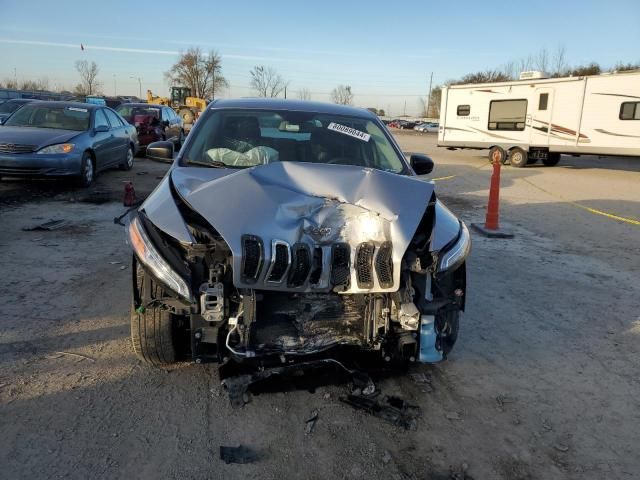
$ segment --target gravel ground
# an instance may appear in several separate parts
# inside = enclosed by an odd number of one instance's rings
[[[219,384],[216,367],[185,364],[167,370],[148,368],[133,356],[128,335],[130,256],[122,228],[112,221],[121,212],[122,182],[132,178],[140,195],[149,192],[166,166],[139,159],[132,172],[104,172],[92,195],[49,182],[29,183],[12,181],[0,185],[0,304],[4,306],[0,315],[0,478],[134,478],[147,479],[280,478],[503,479],[564,479],[639,478],[640,463],[640,385],[638,381],[640,320],[640,227],[587,211],[579,205],[629,218],[640,217],[640,162],[633,160],[565,157],[556,168],[503,169],[502,220],[517,236],[511,240],[489,240],[475,235],[469,266],[468,302],[458,342],[449,360],[439,365],[416,365],[411,374],[388,378],[378,384],[384,393],[398,395],[423,409],[416,431],[405,431],[339,403],[346,386],[255,396],[243,409],[233,410]],[[404,149],[430,153],[436,161],[435,178],[454,177],[437,181],[437,191],[455,213],[468,222],[483,220],[490,169],[478,152],[451,152],[435,148],[433,135],[397,135]],[[254,449],[259,457],[252,465],[226,465],[219,459],[218,446],[243,444]],[[54,218],[66,218],[71,224],[56,231],[25,231],[21,228]],[[305,421],[315,409],[320,414],[312,434],[305,433]]]

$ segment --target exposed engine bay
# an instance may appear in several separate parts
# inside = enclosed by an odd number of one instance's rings
[[[465,260],[471,246],[468,231],[436,198],[431,183],[408,177],[356,167],[278,163],[238,172],[174,168],[129,224],[129,235],[135,251],[134,297],[137,310],[160,307],[175,319],[174,325],[189,340],[184,353],[197,362],[236,362],[261,368],[303,361],[321,354],[331,358],[336,350],[373,353],[386,362],[436,362],[446,357],[456,340],[460,312],[464,310],[466,285]],[[229,208],[248,195],[252,200],[239,208]],[[152,280],[140,283],[139,275],[147,276]],[[171,201],[156,201],[162,195]]]

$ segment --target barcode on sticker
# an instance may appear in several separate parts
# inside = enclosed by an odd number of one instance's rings
[[[328,125],[327,129],[334,131],[359,139],[365,142],[368,142],[370,138],[370,135],[353,128],[343,125],[332,122]]]

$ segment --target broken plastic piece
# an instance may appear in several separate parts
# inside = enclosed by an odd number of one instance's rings
[[[241,464],[252,463],[258,459],[257,453],[248,447],[240,445],[238,447],[220,446],[220,458],[227,464],[235,463],[236,464]]]
[[[417,427],[417,419],[420,415],[420,407],[409,404],[399,397],[391,396],[385,396],[382,404],[376,400],[362,396],[352,395],[348,395],[345,397],[340,397],[340,401],[349,405],[354,408],[363,410],[390,423],[408,430],[415,430]]]
[[[318,410],[313,410],[310,417],[305,421],[306,425],[305,426],[305,434],[311,434],[313,431],[319,417],[319,413]]]
[[[25,227],[21,230],[26,231],[33,231],[40,230],[47,231],[56,230],[68,225],[69,221],[62,219],[58,220],[50,220],[46,222],[36,225],[29,227]]]
[[[435,316],[431,315],[422,315],[420,323],[420,345],[419,358],[420,362],[433,363],[441,361],[443,359],[442,352],[436,348],[437,335],[435,328]]]

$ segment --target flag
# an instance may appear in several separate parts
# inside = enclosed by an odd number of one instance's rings
[[[83,52],[85,49],[83,45],[84,44],[80,44],[80,47]]]

